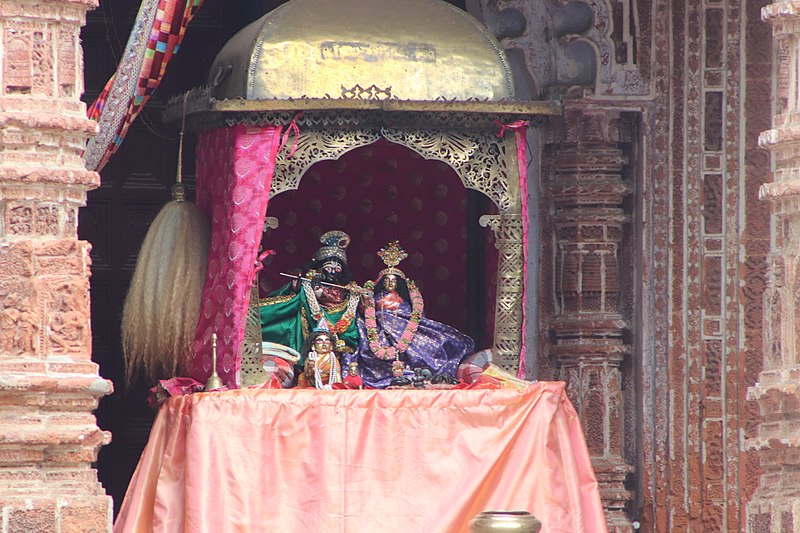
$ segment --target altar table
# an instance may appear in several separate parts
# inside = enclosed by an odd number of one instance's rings
[[[542,532],[606,532],[599,494],[578,418],[560,382],[537,382],[524,389],[430,391],[426,390],[238,390],[173,397],[161,408],[114,527],[114,532],[343,532],[467,532],[469,519],[485,510],[528,510],[543,522]]]

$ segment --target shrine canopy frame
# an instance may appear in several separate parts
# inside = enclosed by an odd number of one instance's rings
[[[480,224],[494,232],[498,256],[493,348],[496,365],[516,375],[524,358],[522,353],[524,293],[523,204],[520,185],[519,144],[525,138],[504,125],[515,124],[533,128],[543,126],[548,116],[561,115],[562,105],[556,101],[417,101],[375,98],[372,91],[353,89],[353,98],[326,98],[245,100],[241,99],[217,100],[210,87],[195,89],[172,100],[165,113],[166,121],[185,120],[187,130],[197,132],[240,126],[279,126],[288,135],[286,146],[277,154],[269,197],[297,188],[305,172],[317,161],[336,159],[351,150],[384,139],[411,149],[425,159],[445,162],[456,172],[465,188],[481,192],[495,204],[498,213],[480,216]],[[245,334],[243,359],[254,359],[258,337],[250,323],[252,335]],[[245,365],[241,367],[243,373],[260,372]],[[297,129],[285,127],[291,124],[297,125]],[[246,321],[255,323],[255,315]]]

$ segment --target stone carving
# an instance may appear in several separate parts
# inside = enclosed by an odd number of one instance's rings
[[[50,311],[50,331],[49,338],[54,350],[60,352],[83,351],[88,323],[86,308],[85,296],[79,287],[69,283],[64,283],[53,291],[56,295],[53,302],[53,307]]]
[[[525,58],[523,64],[513,64],[516,80],[523,80],[522,86],[527,87],[523,77],[530,76],[533,80],[534,91],[543,92],[555,85],[566,89],[570,96],[581,96],[584,88],[602,95],[647,95],[647,71],[639,68],[648,52],[648,40],[638,38],[639,25],[632,2],[621,0],[575,0],[564,2],[549,0],[534,2],[523,0],[510,0],[500,3],[493,0],[481,0],[477,16],[485,21],[505,47],[512,50],[511,57],[519,50]],[[522,31],[512,22],[520,12],[529,25]]]
[[[32,85],[31,69],[32,55],[32,49],[29,35],[18,28],[10,27],[4,33],[5,57],[4,64],[4,77],[5,93],[9,94],[28,93]]]
[[[44,235],[59,235],[59,209],[53,206],[41,206],[36,209],[36,227],[37,233]]]
[[[621,251],[630,218],[622,204],[633,188],[622,176],[629,159],[618,143],[629,129],[617,112],[595,113],[568,111],[560,136],[564,140],[547,148],[548,160],[544,165],[552,177],[549,187],[552,217],[543,229],[543,236],[554,232],[552,275],[545,272],[543,277],[551,281],[554,298],[550,316],[545,313],[550,354],[557,367],[557,376],[568,383],[568,393],[582,420],[587,443],[601,487],[601,495],[611,530],[630,530],[630,521],[624,512],[632,496],[625,487],[626,477],[633,469],[626,460],[625,452],[635,447],[624,442],[624,436],[633,434],[633,428],[624,426],[634,418],[626,415],[625,408],[633,404],[622,394],[622,365],[630,355],[631,347],[626,338],[629,327],[623,312],[620,276]]]
[[[10,234],[23,235],[30,235],[33,231],[33,211],[32,207],[19,205],[8,208],[7,223],[7,229]]]
[[[57,71],[60,97],[75,97],[75,89],[79,84],[77,79],[76,62],[76,52],[74,48],[74,36],[73,32],[66,30],[59,31]]]
[[[14,475],[0,479],[0,491],[3,495],[4,528],[22,531],[90,530],[111,531],[111,504],[91,467],[100,446],[108,442],[108,435],[96,426],[92,413],[99,397],[111,392],[110,384],[99,377],[95,364],[90,361],[87,279],[83,246],[76,243],[77,207],[85,203],[87,190],[99,184],[99,175],[86,171],[79,154],[94,126],[86,117],[85,104],[77,98],[83,87],[79,33],[86,11],[96,6],[97,2],[3,0],[0,9],[0,102],[3,127],[0,150],[0,356],[4,373],[0,391],[5,415],[0,422],[4,442],[0,451],[0,471],[14,471]],[[71,211],[71,221],[65,225],[69,237],[60,241],[61,223]],[[78,275],[66,276],[60,272],[77,270]]]
[[[0,298],[0,352],[9,355],[33,355],[37,353],[36,347],[39,327],[37,318],[30,310],[30,304],[34,301],[24,289],[11,290]]]

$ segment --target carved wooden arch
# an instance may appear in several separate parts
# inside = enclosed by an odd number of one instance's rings
[[[270,191],[271,198],[282,192],[297,189],[305,172],[318,161],[336,159],[353,149],[371,144],[382,138],[410,149],[428,160],[442,161],[455,170],[465,188],[476,190],[490,198],[498,208],[499,215],[483,215],[479,221],[482,226],[491,229],[496,237],[495,244],[499,251],[493,346],[496,365],[515,374],[518,369],[523,325],[522,312],[522,282],[523,270],[522,225],[515,145],[511,134],[501,138],[491,131],[452,132],[441,130],[416,130],[383,128],[369,129],[304,129],[297,137],[294,153],[289,157],[290,150],[283,150],[278,155]],[[252,322],[257,323],[255,315]]]
[[[410,149],[427,160],[436,160],[446,163],[456,172],[465,188],[476,190],[490,198],[501,213],[518,212],[520,203],[517,180],[508,169],[515,169],[515,163],[508,159],[516,156],[512,141],[500,138],[491,132],[456,133],[442,130],[410,130],[377,128],[373,129],[346,129],[304,130],[297,136],[295,152],[290,156],[290,151],[282,150],[277,156],[270,194],[271,198],[282,192],[297,189],[305,172],[318,161],[339,159],[344,154],[354,149],[371,144],[382,138]]]

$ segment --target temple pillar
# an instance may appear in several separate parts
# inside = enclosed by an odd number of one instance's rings
[[[625,512],[632,495],[625,487],[625,481],[632,468],[624,458],[625,434],[632,429],[626,426],[622,365],[630,355],[631,347],[625,337],[630,327],[622,312],[622,293],[621,250],[625,227],[630,222],[622,202],[631,192],[631,186],[623,177],[623,168],[629,162],[618,141],[619,113],[601,111],[591,113],[569,109],[565,114],[563,141],[548,146],[550,221],[546,230],[551,233],[553,273],[550,277],[554,297],[547,321],[550,363],[555,365],[555,376],[567,382],[567,391],[581,418],[588,447],[594,466],[610,531],[631,531],[631,523]],[[624,275],[631,281],[633,275],[629,272]]]
[[[774,182],[765,184],[760,189],[760,198],[770,200],[772,207],[772,239],[769,262],[770,268],[764,304],[764,364],[756,384],[748,390],[748,398],[758,403],[761,418],[756,437],[747,440],[746,448],[757,453],[761,471],[759,485],[747,507],[747,530],[756,533],[779,531],[797,531],[800,526],[800,394],[800,260],[800,131],[798,65],[800,58],[800,1],[783,1],[763,7],[762,18],[772,25],[775,56],[774,78],[776,95],[771,129],[760,134],[759,144],[771,152]]]
[[[86,118],[85,105],[78,99],[83,89],[82,53],[78,36],[88,10],[97,6],[97,0],[4,0],[0,9],[0,237],[0,447],[0,531],[109,531],[111,522],[111,501],[105,494],[91,465],[99,448],[109,440],[109,435],[98,428],[92,413],[100,397],[111,392],[110,382],[99,377],[97,365],[91,361],[88,243],[77,240],[78,208],[85,204],[86,192],[99,184],[99,175],[85,170],[81,152],[96,126]]]

